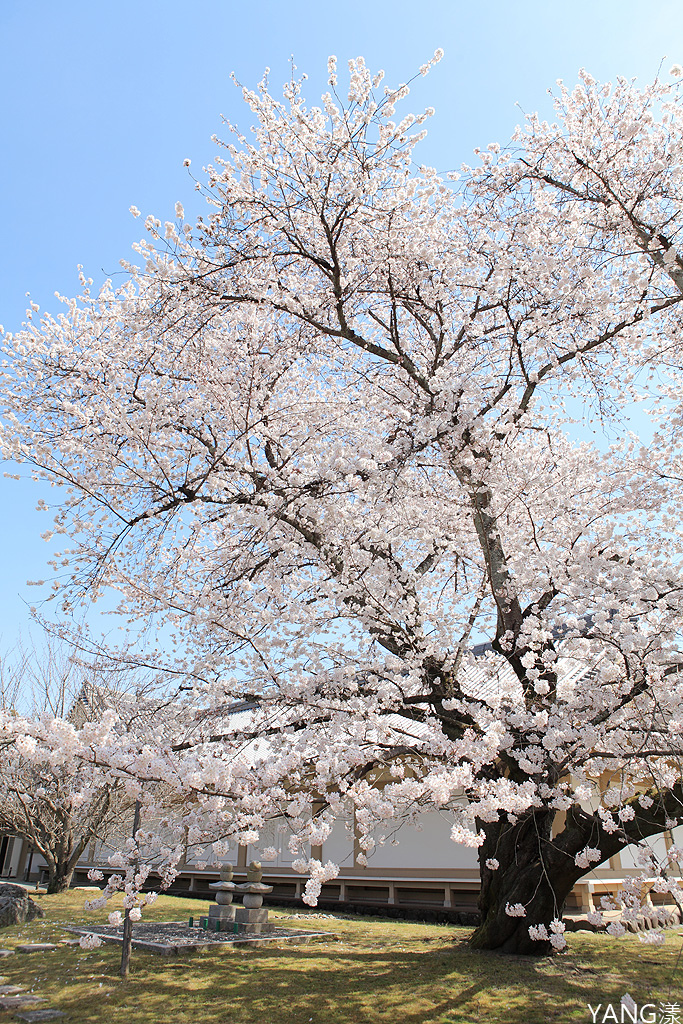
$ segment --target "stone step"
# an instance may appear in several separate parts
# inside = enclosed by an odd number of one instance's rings
[[[34,995],[29,993],[11,996],[0,996],[0,1010],[17,1009],[27,1006],[34,1005],[41,1002],[45,1002],[46,997]]]
[[[24,1013],[18,1013],[14,1015],[15,1019],[27,1022],[27,1024],[38,1024],[38,1022],[52,1020],[64,1017],[65,1013],[56,1009],[49,1008],[33,1011],[27,1011]]]
[[[57,945],[50,943],[35,943],[31,944],[21,944],[16,946],[16,951],[22,953],[40,953],[49,952],[57,949]]]

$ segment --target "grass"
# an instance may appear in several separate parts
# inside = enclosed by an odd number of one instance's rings
[[[466,947],[467,928],[360,917],[310,921],[317,929],[338,933],[340,941],[226,952],[207,951],[180,958],[164,958],[134,949],[130,978],[124,982],[118,978],[120,947],[105,945],[91,952],[63,946],[46,954],[17,955],[0,960],[1,984],[18,984],[48,998],[45,1004],[63,1010],[72,1024],[272,1024],[532,1024],[592,1020],[587,1005],[615,1003],[628,991],[638,1004],[663,1001],[683,1003],[683,937],[674,929],[662,948],[645,947],[634,935],[619,940],[580,932],[568,935],[569,951],[549,959],[515,958],[471,951]],[[56,941],[69,937],[63,925],[105,922],[106,911],[84,912],[85,891],[74,890],[62,895],[36,897],[45,909],[44,919],[0,931],[0,948],[11,948],[21,942]],[[207,901],[162,897],[147,912],[146,919],[181,920],[207,910]],[[271,909],[271,920],[287,916],[292,911]],[[0,1024],[12,1020],[12,1011],[0,1011]],[[299,919],[292,926],[306,925]]]

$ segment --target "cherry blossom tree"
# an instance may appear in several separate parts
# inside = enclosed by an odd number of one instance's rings
[[[48,750],[42,764],[33,756],[34,748],[26,747],[26,738],[22,737],[19,743],[6,748],[0,757],[0,769],[2,773],[0,817],[0,832],[25,839],[33,850],[45,859],[48,875],[47,892],[61,892],[69,888],[76,867],[90,844],[112,835],[116,823],[115,785],[105,778],[101,778],[81,762],[55,766]]]
[[[680,69],[642,89],[624,80],[601,86],[584,72],[572,93],[560,85],[553,125],[531,116],[504,150],[492,143],[458,174],[441,175],[415,161],[430,111],[394,119],[409,87],[384,88],[360,59],[351,61],[348,94],[341,98],[334,57],[329,60],[330,92],[309,108],[295,79],[278,101],[265,81],[243,94],[256,123],[248,135],[233,127],[199,189],[208,201],[207,217],[186,224],[181,204],[165,226],[152,215],[125,284],[68,300],[58,318],[31,311],[25,329],[6,341],[4,452],[63,488],[54,531],[69,538],[54,586],[64,612],[112,588],[131,622],[160,623],[177,645],[164,667],[175,693],[142,742],[107,727],[86,740],[75,730],[70,748],[144,787],[158,781],[185,801],[183,828],[198,841],[229,836],[253,842],[268,817],[282,815],[292,828],[292,848],[323,843],[335,819],[353,810],[361,844],[369,852],[376,826],[436,807],[452,816],[454,840],[479,848],[482,920],[473,945],[527,954],[563,947],[562,908],[572,886],[589,869],[635,841],[652,872],[646,840],[683,820],[681,777],[681,363],[683,124]],[[311,903],[336,866],[301,857]],[[627,427],[633,403],[644,399],[653,437],[642,443]],[[676,847],[656,871],[676,897]],[[576,429],[585,418],[600,425],[593,444]],[[167,841],[162,854],[171,871],[180,847]]]
[[[0,735],[0,832],[21,838],[42,856],[47,866],[47,892],[62,892],[70,886],[76,867],[91,843],[102,843],[119,832],[123,821],[130,817],[130,802],[125,799],[122,779],[115,779],[83,758],[69,756],[60,734],[79,728],[84,739],[92,722],[98,720],[106,709],[115,707],[120,694],[95,681],[92,673],[76,665],[55,641],[48,638],[39,650],[15,650],[14,656],[5,658],[1,667],[2,697],[0,705],[10,724]],[[33,722],[47,728],[51,742],[42,743],[40,730],[11,729],[11,723],[22,723],[21,711],[29,713]]]

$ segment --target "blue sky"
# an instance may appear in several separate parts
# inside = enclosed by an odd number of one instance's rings
[[[54,292],[77,293],[77,264],[98,282],[119,272],[118,262],[140,236],[140,224],[127,213],[131,205],[168,220],[178,198],[195,211],[192,185],[181,163],[189,156],[194,173],[213,157],[212,134],[221,134],[221,113],[247,128],[252,118],[229,77],[232,70],[244,85],[254,86],[268,65],[274,89],[288,77],[289,55],[309,78],[307,94],[314,101],[325,87],[327,55],[337,54],[341,71],[347,58],[362,54],[373,70],[384,68],[389,82],[406,81],[439,46],[446,58],[412,90],[415,108],[436,107],[421,159],[444,171],[469,159],[474,146],[506,141],[526,110],[551,110],[547,90],[560,77],[572,83],[582,65],[603,81],[619,74],[645,81],[654,77],[663,58],[665,70],[674,62],[683,63],[683,3],[679,0],[577,0],[563,4],[532,0],[491,0],[482,6],[459,0],[347,0],[341,5],[312,0],[257,0],[239,4],[229,0],[120,0],[111,4],[79,0],[5,0],[0,6],[2,85],[0,187],[0,322],[13,331],[22,323],[27,291],[44,308],[55,308]],[[39,538],[51,523],[33,509],[39,496],[49,501],[57,493],[0,477],[2,580],[0,591],[0,653],[29,628],[28,603],[38,596],[25,580],[46,577],[49,548]]]

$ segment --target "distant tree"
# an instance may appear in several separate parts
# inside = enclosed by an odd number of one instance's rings
[[[104,841],[120,828],[122,817],[129,816],[131,802],[125,799],[121,782],[106,776],[97,768],[69,755],[66,743],[62,743],[59,753],[30,735],[9,733],[0,740],[0,832],[21,838],[46,860],[48,874],[48,892],[61,892],[69,887],[77,864],[91,843]],[[21,711],[31,713],[36,722],[47,723],[53,732],[59,728],[58,722],[87,731],[88,723],[98,720],[107,709],[117,706],[116,694],[93,681],[93,673],[73,664],[55,641],[47,641],[41,649],[29,652],[21,651],[12,658],[6,658],[2,666],[3,710],[18,721]]]
[[[69,535],[70,583],[60,591],[63,610],[109,586],[121,595],[120,611],[145,624],[155,615],[178,637],[189,688],[157,715],[143,747],[115,729],[98,735],[97,762],[120,766],[139,783],[156,779],[188,798],[186,826],[211,822],[252,842],[269,813],[286,816],[299,842],[319,846],[350,805],[366,850],[376,826],[435,807],[452,816],[454,840],[479,848],[482,920],[473,945],[522,954],[562,947],[562,909],[573,884],[594,864],[683,821],[681,718],[682,499],[683,105],[678,67],[674,84],[598,86],[585,72],[573,93],[560,87],[554,125],[531,116],[507,150],[492,144],[458,174],[442,176],[413,162],[429,112],[393,119],[408,86],[383,91],[360,59],[351,62],[348,100],[338,97],[335,59],[330,59],[330,92],[308,109],[294,80],[277,101],[264,83],[243,93],[257,124],[248,138],[235,130],[203,187],[211,213],[195,225],[147,218],[148,237],[126,283],[67,303],[62,317],[32,321],[6,345],[4,451],[66,490],[56,529]],[[642,443],[629,432],[627,411],[645,397],[653,420],[653,440]],[[311,901],[336,868],[303,858]],[[585,409],[611,441],[576,440]],[[93,761],[87,736],[68,740]],[[225,714],[239,700],[253,707],[242,717]],[[472,643],[489,639],[488,654],[474,657]],[[572,677],[570,659],[590,670]]]

